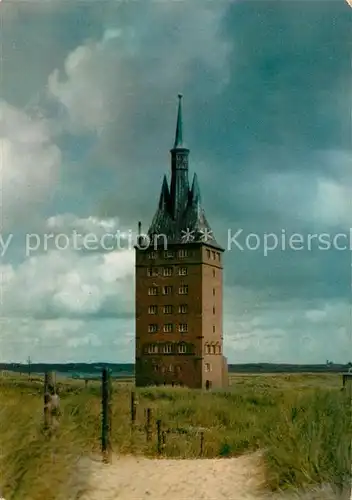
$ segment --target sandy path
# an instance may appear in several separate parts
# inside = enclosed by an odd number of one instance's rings
[[[75,490],[80,490],[80,494],[73,497],[80,500],[231,500],[350,500],[350,495],[345,494],[337,496],[327,487],[309,493],[273,494],[263,492],[264,475],[261,457],[257,453],[236,458],[224,459],[205,459],[191,460],[149,459],[141,457],[114,457],[112,465],[105,465],[99,460],[95,461],[87,460],[81,464],[81,473],[75,477],[84,477],[81,487],[76,485]]]
[[[253,494],[263,479],[258,455],[252,455],[232,459],[174,460],[166,459],[154,460],[143,458],[129,457],[115,458],[113,464],[109,466],[96,462],[90,474],[88,488],[90,492],[81,496],[82,500],[212,500],[230,499],[235,500],[249,500],[261,498]]]

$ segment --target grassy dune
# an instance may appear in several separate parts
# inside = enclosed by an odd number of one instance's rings
[[[137,419],[135,432],[131,433],[130,416],[130,400],[131,382],[114,382],[112,440],[114,452],[143,454],[149,456],[156,456],[155,419],[161,418],[164,429],[182,429],[183,434],[167,433],[164,455],[171,457],[198,457],[200,449],[199,430],[204,429],[204,457],[237,456],[247,451],[264,450],[267,482],[272,490],[283,489],[319,483],[332,483],[340,487],[350,475],[351,431],[351,401],[348,391],[341,392],[341,378],[336,375],[232,375],[230,391],[204,393],[178,388],[154,388],[137,390]],[[42,433],[42,381],[38,379],[30,382],[21,376],[0,378],[0,485],[6,500],[49,500],[66,499],[70,481],[75,472],[75,464],[81,456],[100,452],[100,422],[101,400],[99,383],[91,382],[87,389],[81,381],[63,381],[59,383],[63,412],[59,433],[55,440],[49,442]],[[152,408],[153,422],[153,440],[147,444],[143,427],[145,422],[144,411],[147,407]]]

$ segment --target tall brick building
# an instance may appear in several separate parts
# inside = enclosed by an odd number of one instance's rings
[[[188,174],[189,150],[183,142],[182,107],[182,95],[179,96],[175,142],[171,152],[171,178],[170,187],[164,175],[157,211],[147,233],[150,240],[148,247],[146,238],[141,235],[136,250],[136,386],[159,385],[179,385],[194,388],[224,388],[228,382],[227,362],[223,354],[223,248],[217,243],[201,205],[201,198],[196,173],[190,188]]]

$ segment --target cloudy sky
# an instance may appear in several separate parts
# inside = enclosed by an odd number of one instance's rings
[[[230,362],[347,362],[351,356],[351,252],[344,247],[350,242],[340,236],[336,245],[308,244],[309,234],[325,235],[350,234],[352,207],[351,133],[350,122],[351,90],[351,9],[344,0],[268,1],[115,1],[3,0],[0,5],[1,26],[0,129],[1,153],[1,292],[0,361],[68,361],[132,362],[134,351],[134,254],[123,238],[120,249],[82,248],[82,236],[93,233],[98,237],[114,231],[131,234],[140,219],[145,230],[155,211],[163,175],[170,171],[169,150],[173,142],[178,91],[184,94],[185,137],[190,148],[190,174],[197,170],[204,207],[217,239],[228,249],[225,257],[224,348]],[[264,255],[264,234],[301,235],[300,244],[281,246]],[[237,245],[227,241],[240,229]]]

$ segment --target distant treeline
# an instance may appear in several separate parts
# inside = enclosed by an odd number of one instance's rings
[[[37,363],[26,364],[4,363],[0,363],[0,370],[5,370],[17,372],[22,372],[43,373],[46,371],[54,371],[63,373],[96,374],[98,375],[104,367],[110,368],[113,374],[124,376],[134,376],[134,364],[130,363],[123,364],[103,363],[96,363],[92,364],[82,363],[53,364]],[[309,372],[318,373],[338,373],[346,371],[352,366],[352,361],[348,364],[336,364],[330,363],[315,365],[281,364],[263,363],[241,364],[229,364],[229,373],[305,373]]]

